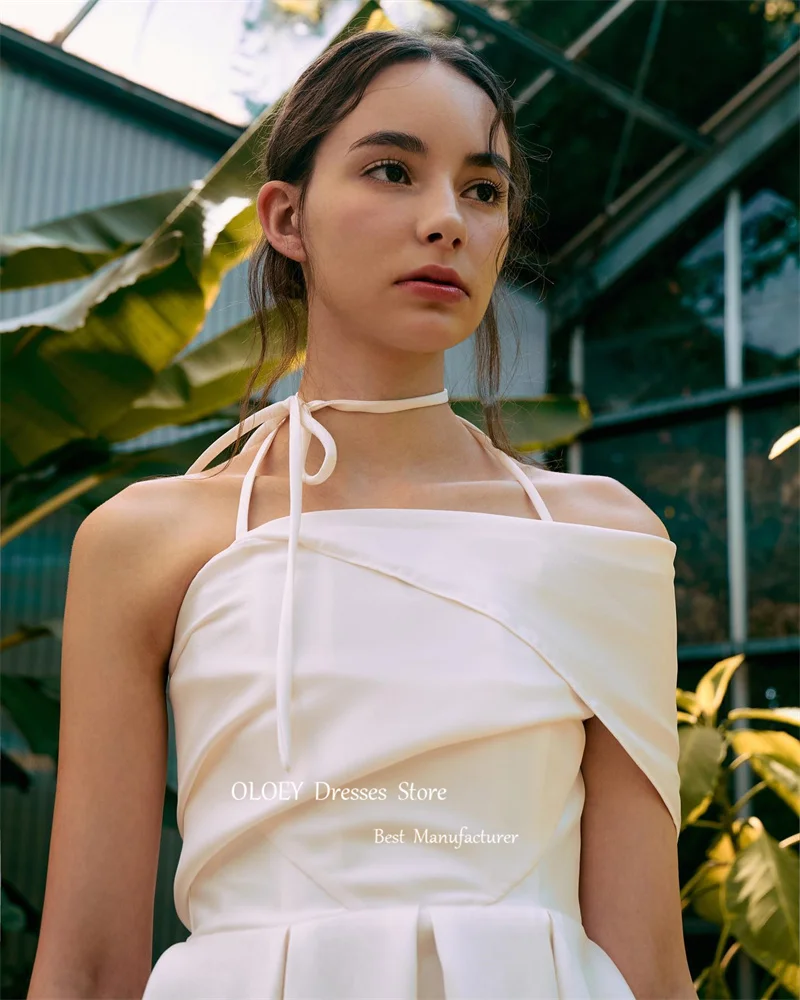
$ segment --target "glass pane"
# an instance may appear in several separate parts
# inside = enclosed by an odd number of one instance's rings
[[[797,168],[798,130],[794,129],[786,142],[773,152],[766,163],[742,185],[742,300],[745,379],[755,379],[797,370],[800,357],[800,337],[798,333],[798,317],[800,313],[800,228],[797,221],[800,208],[800,177]]]
[[[681,645],[723,641],[728,637],[727,527],[725,465],[725,434],[723,417],[719,417],[661,429],[636,431],[604,440],[583,442],[583,473],[611,476],[630,488],[661,518],[677,546],[675,587],[678,616],[678,640]]]
[[[614,412],[652,401],[691,394],[701,390],[718,387],[724,383],[724,315],[723,206],[719,200],[681,227],[677,235],[657,248],[640,265],[596,302],[585,324],[585,391],[593,412]]]
[[[800,703],[800,673],[797,669],[797,653],[787,653],[775,656],[751,658],[749,664],[750,707],[775,709],[785,707],[797,707]],[[763,720],[748,720],[748,726],[755,729],[774,728],[774,722]]]
[[[777,637],[798,634],[800,621],[800,530],[797,513],[800,500],[800,448],[795,446],[771,461],[767,457],[772,445],[784,432],[798,423],[797,402],[787,402],[781,405],[746,412],[744,418],[745,481],[748,571],[749,634],[751,638]]]

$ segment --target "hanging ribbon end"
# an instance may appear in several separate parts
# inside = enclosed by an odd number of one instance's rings
[[[282,767],[287,773],[291,771],[291,755],[289,743],[289,735],[284,726],[279,725],[278,740],[279,757]]]

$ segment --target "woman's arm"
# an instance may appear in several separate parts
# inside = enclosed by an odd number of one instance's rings
[[[580,902],[582,919],[588,937],[603,948],[624,976],[637,1000],[696,1000],[684,945],[675,828],[671,815],[652,784],[600,720],[595,716],[584,722],[587,737],[582,768],[587,793],[581,824]]]
[[[676,834],[671,814],[653,784],[603,723],[595,715],[584,722],[586,737],[582,768],[586,794],[581,826],[580,904],[583,923],[588,936],[603,948],[624,976],[637,1000],[697,1000],[688,966],[683,935]],[[598,521],[609,526],[670,537],[661,520],[636,495],[614,480],[607,479],[601,484],[605,511]]]
[[[71,554],[63,631],[60,734],[55,803],[41,930],[28,1000],[105,997],[140,998],[151,969],[153,907],[166,774],[167,726],[165,695],[166,667],[180,595],[177,564],[171,572],[169,534],[172,529],[160,482],[135,483],[91,513],[77,531]]]

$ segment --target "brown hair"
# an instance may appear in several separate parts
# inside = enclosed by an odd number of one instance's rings
[[[530,231],[531,186],[525,153],[516,130],[515,111],[510,97],[496,74],[460,40],[438,32],[404,30],[360,31],[329,47],[303,71],[275,113],[260,156],[258,176],[265,180],[280,180],[300,186],[298,213],[301,226],[308,184],[314,167],[315,151],[324,137],[355,108],[371,80],[388,67],[397,63],[438,61],[447,64],[478,85],[497,108],[489,133],[490,148],[502,123],[510,145],[509,232],[497,256],[508,242],[509,250],[500,275],[507,278],[524,260],[524,235]],[[269,402],[269,393],[277,381],[297,367],[298,352],[303,352],[307,333],[307,290],[301,264],[279,253],[263,235],[251,255],[248,280],[250,303],[260,338],[260,354],[241,403],[241,420],[246,419],[250,395],[268,355],[275,364],[264,386],[259,408]],[[501,416],[499,389],[501,370],[500,341],[495,310],[496,287],[476,334],[478,396],[489,437],[498,448],[522,463],[546,469],[546,465],[513,448]],[[281,341],[275,344],[268,328],[270,307],[278,314],[277,333]],[[234,455],[241,439],[241,431],[234,444]],[[541,160],[547,156],[528,153]]]

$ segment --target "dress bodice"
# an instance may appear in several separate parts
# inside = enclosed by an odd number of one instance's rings
[[[326,407],[348,411],[391,412],[447,403],[449,397],[447,389],[438,392],[409,398],[378,400],[339,399],[306,401],[297,393],[261,409],[237,426],[223,434],[204,451],[187,471],[187,476],[199,473],[235,439],[241,427],[242,434],[260,426],[260,431],[248,440],[244,450],[253,450],[253,456],[243,480],[237,512],[235,538],[239,539],[247,534],[251,496],[257,472],[281,425],[288,419],[289,429],[289,491],[290,507],[287,563],[277,638],[277,662],[278,740],[281,762],[287,773],[291,770],[290,723],[293,635],[295,615],[294,580],[302,510],[303,485],[319,485],[333,474],[337,459],[336,443],[332,435],[313,415],[314,411]],[[494,447],[490,439],[470,422],[459,417],[485,448],[496,453],[527,492],[540,518],[551,519],[550,513],[532,482],[506,454]],[[309,475],[306,466],[306,458],[312,435],[319,440],[324,450],[324,458],[317,472]]]

